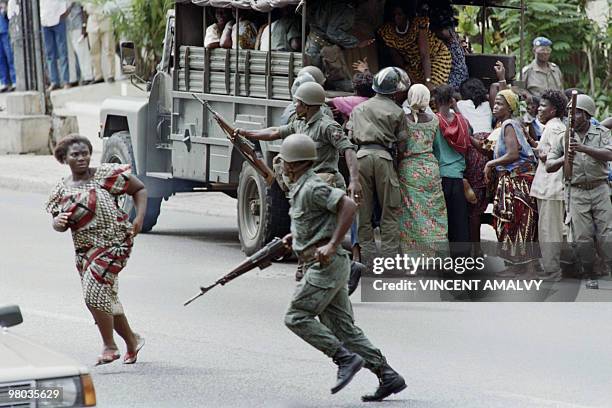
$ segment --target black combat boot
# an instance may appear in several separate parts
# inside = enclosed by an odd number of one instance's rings
[[[366,270],[366,266],[359,262],[353,261],[351,264],[350,275],[348,285],[348,292],[349,296],[355,291],[359,283],[360,279],[362,275]]]
[[[364,365],[364,361],[362,357],[357,354],[351,352],[341,346],[334,355],[333,358],[334,363],[338,365],[337,382],[335,386],[330,390],[333,395],[342,389],[352,380],[354,376]]]
[[[362,396],[362,401],[367,402],[380,401],[392,394],[399,393],[407,387],[404,378],[395,371],[385,362],[376,374],[379,379],[379,386],[374,394]]]

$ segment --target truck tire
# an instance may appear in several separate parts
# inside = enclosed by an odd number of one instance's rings
[[[284,193],[275,181],[272,186],[267,186],[264,180],[253,168],[250,164],[244,161],[239,178],[237,208],[239,235],[242,251],[247,255],[251,255],[268,243],[275,237],[281,238],[289,232],[290,223],[289,212],[289,203]]]
[[[136,176],[135,165],[130,134],[128,131],[115,132],[105,143],[101,159],[101,163],[127,164],[131,165],[134,173]],[[162,197],[149,197],[147,201],[147,206],[142,229],[142,233],[150,232],[157,222],[161,207]],[[119,200],[118,204],[129,216],[130,222],[134,219],[136,214],[133,199],[127,195],[123,195]]]

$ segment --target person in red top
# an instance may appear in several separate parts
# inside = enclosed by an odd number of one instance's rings
[[[439,157],[443,187],[447,207],[448,221],[448,234],[449,242],[469,242],[470,238],[469,234],[468,211],[466,197],[466,185],[467,181],[462,177],[465,170],[465,157],[471,142],[470,135],[471,131],[468,121],[460,114],[450,109],[455,103],[453,86],[447,85],[441,85],[435,89],[434,95],[441,132],[443,139],[438,145]],[[472,190],[469,200],[473,201],[475,197]]]

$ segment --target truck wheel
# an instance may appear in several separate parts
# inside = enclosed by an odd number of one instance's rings
[[[126,131],[122,131],[113,134],[109,139],[105,141],[104,148],[101,159],[101,163],[127,164],[131,165],[135,175],[136,173],[130,134]],[[147,207],[143,224],[142,233],[150,232],[156,223],[160,212],[162,197],[149,197],[147,203]],[[129,216],[130,221],[133,221],[136,214],[133,199],[127,195],[122,195],[118,204]]]
[[[246,255],[251,255],[265,245],[275,237],[281,238],[289,232],[290,221],[289,214],[289,204],[284,192],[280,188],[276,182],[272,186],[268,187],[264,180],[253,168],[250,164],[244,162],[239,178],[237,210],[239,234],[242,250]]]

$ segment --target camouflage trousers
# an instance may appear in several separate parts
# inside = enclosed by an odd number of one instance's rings
[[[306,264],[307,270],[304,278],[298,285],[285,317],[286,326],[305,341],[328,356],[333,357],[341,345],[365,359],[365,367],[375,372],[386,360],[380,350],[373,346],[362,330],[354,324],[352,305],[349,299],[347,284],[350,267],[350,260],[346,254],[334,256],[328,266],[322,267],[319,262]]]

